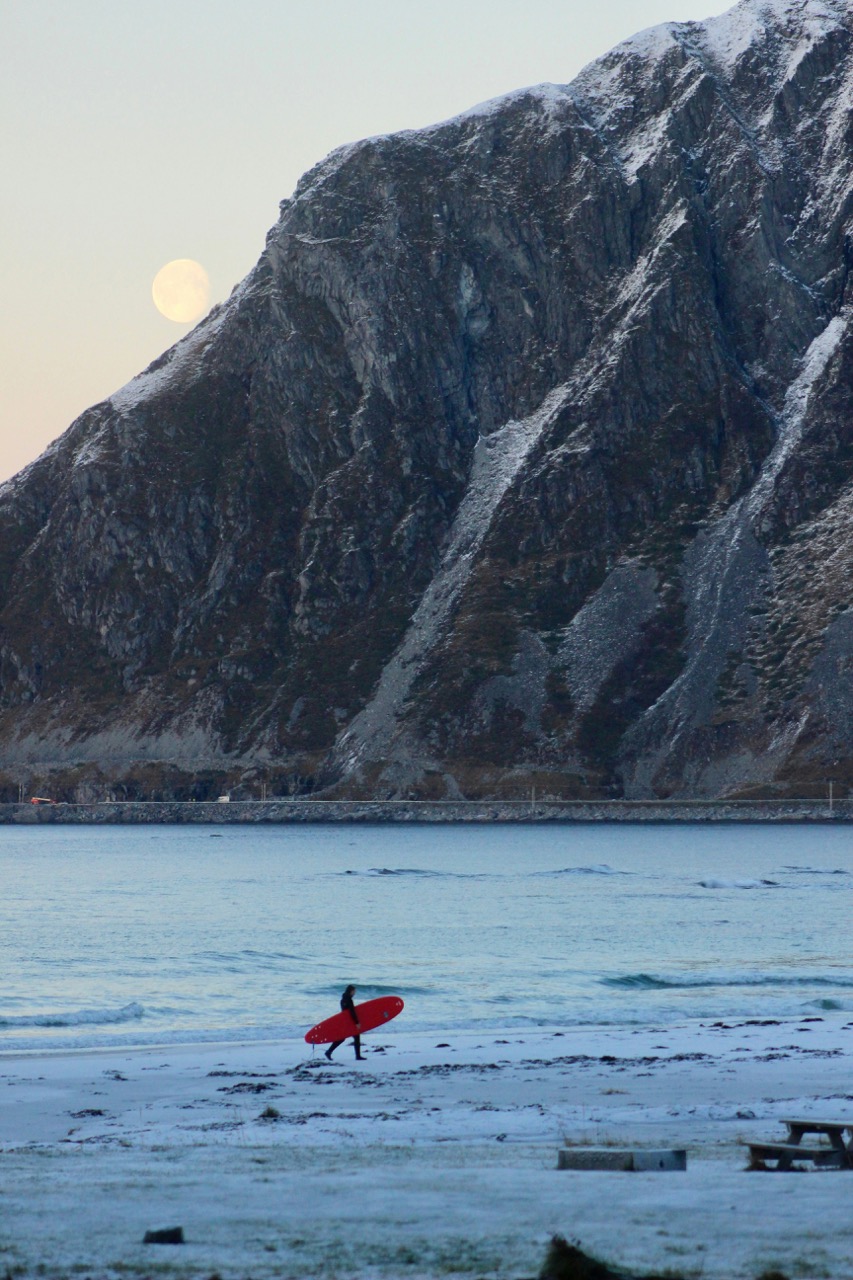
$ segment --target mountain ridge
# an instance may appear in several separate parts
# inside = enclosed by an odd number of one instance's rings
[[[790,791],[850,773],[847,732],[853,713],[843,674],[853,636],[845,605],[853,450],[849,429],[851,141],[851,16],[836,0],[748,0],[715,20],[651,28],[584,69],[572,84],[521,90],[432,127],[348,144],[309,171],[283,206],[256,268],[196,329],[113,397],[83,414],[45,454],[0,491],[0,771],[57,778],[65,788],[205,789],[264,777],[284,790],[363,795],[497,795],[537,788],[557,795],[698,796]],[[827,561],[835,572],[817,587],[814,570]]]

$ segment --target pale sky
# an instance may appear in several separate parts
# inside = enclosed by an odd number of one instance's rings
[[[283,197],[290,195],[299,176],[336,146],[365,136],[428,125],[513,89],[543,82],[568,83],[586,63],[645,26],[708,17],[731,8],[730,0],[373,0],[81,0],[0,0],[0,263],[3,289],[0,307],[0,482],[37,456],[83,409],[111,394],[193,327],[160,316],[150,297],[153,278],[170,259],[190,258],[202,263],[210,279],[212,303],[223,299],[256,262]]]

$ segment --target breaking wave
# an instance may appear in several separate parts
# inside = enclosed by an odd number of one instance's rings
[[[416,868],[370,868],[365,872],[359,873],[370,876],[397,876],[402,877],[406,876],[428,878],[438,878],[445,874],[440,872]],[[347,874],[360,874],[355,872],[347,872]]]
[[[533,873],[538,877],[546,877],[551,878],[569,876],[616,876],[625,875],[629,873],[615,869],[606,864],[568,867],[552,871],[548,871]]]
[[[767,879],[730,879],[715,877],[707,877],[699,881],[700,887],[711,889],[755,889],[767,887],[781,887],[778,882]]]
[[[851,873],[847,870],[840,868],[814,868],[809,866],[793,865],[782,867],[782,869],[786,874],[795,875],[826,876],[850,876]]]
[[[418,868],[399,868],[375,867],[362,870],[349,869],[343,872],[334,872],[334,876],[342,875],[350,877],[397,878],[448,879],[482,880],[499,878],[491,874],[475,872],[471,873],[429,870]]]
[[[142,1006],[134,1002],[117,1009],[112,1010],[100,1009],[86,1009],[68,1012],[27,1015],[7,1017],[0,1015],[0,1030],[32,1027],[55,1028],[82,1026],[104,1026],[139,1021],[144,1017],[144,1010]]]
[[[439,879],[491,880],[510,878],[511,873],[501,872],[468,872],[429,870],[420,868],[402,868],[375,867],[364,870],[349,869],[341,874],[351,877],[401,877]],[[567,877],[572,876],[623,876],[631,873],[615,869],[606,864],[566,867],[553,870],[515,873],[535,879]]]
[[[599,979],[602,985],[616,989],[657,991],[664,990],[690,990],[704,988],[816,988],[853,989],[853,975],[843,978],[820,976],[802,976],[788,977],[769,975],[700,976],[668,979],[645,973],[637,973]]]

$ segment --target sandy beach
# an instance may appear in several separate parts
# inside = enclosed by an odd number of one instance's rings
[[[347,1043],[331,1063],[299,1041],[0,1056],[0,1270],[15,1276],[220,1276],[223,1280],[294,1276],[534,1276],[555,1231],[623,1268],[733,1280],[776,1268],[793,1277],[853,1277],[852,1177],[836,1170],[784,1175],[746,1171],[744,1138],[782,1139],[781,1117],[804,1115],[836,1119],[853,1115],[853,1021],[843,1013],[797,1020],[749,1020],[636,1029],[622,1027],[469,1034],[407,1033],[403,1023],[365,1038],[366,1061],[357,1064]],[[557,1172],[557,1150],[563,1143],[688,1149],[686,1173]],[[184,1246],[143,1245],[145,1231],[181,1225]]]

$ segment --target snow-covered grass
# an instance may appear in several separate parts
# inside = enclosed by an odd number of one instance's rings
[[[853,1029],[848,1015],[828,1013],[821,1019],[690,1024],[674,1027],[409,1034],[402,1022],[365,1038],[367,1061],[356,1063],[347,1044],[332,1064],[297,1041],[0,1057],[0,1270],[22,1275],[151,1275],[244,1277],[325,1276],[534,1276],[550,1235],[558,1231],[620,1266],[707,1278],[757,1277],[774,1266],[792,1277],[853,1275],[853,1219],[846,1211],[853,1175],[823,1171],[785,1177],[748,1172],[740,1139],[782,1137],[784,1115],[853,1116],[849,1068]],[[557,1150],[562,1143],[688,1148],[688,1172],[636,1174],[557,1172]],[[142,1245],[145,1230],[180,1225],[185,1231],[183,1247]]]

